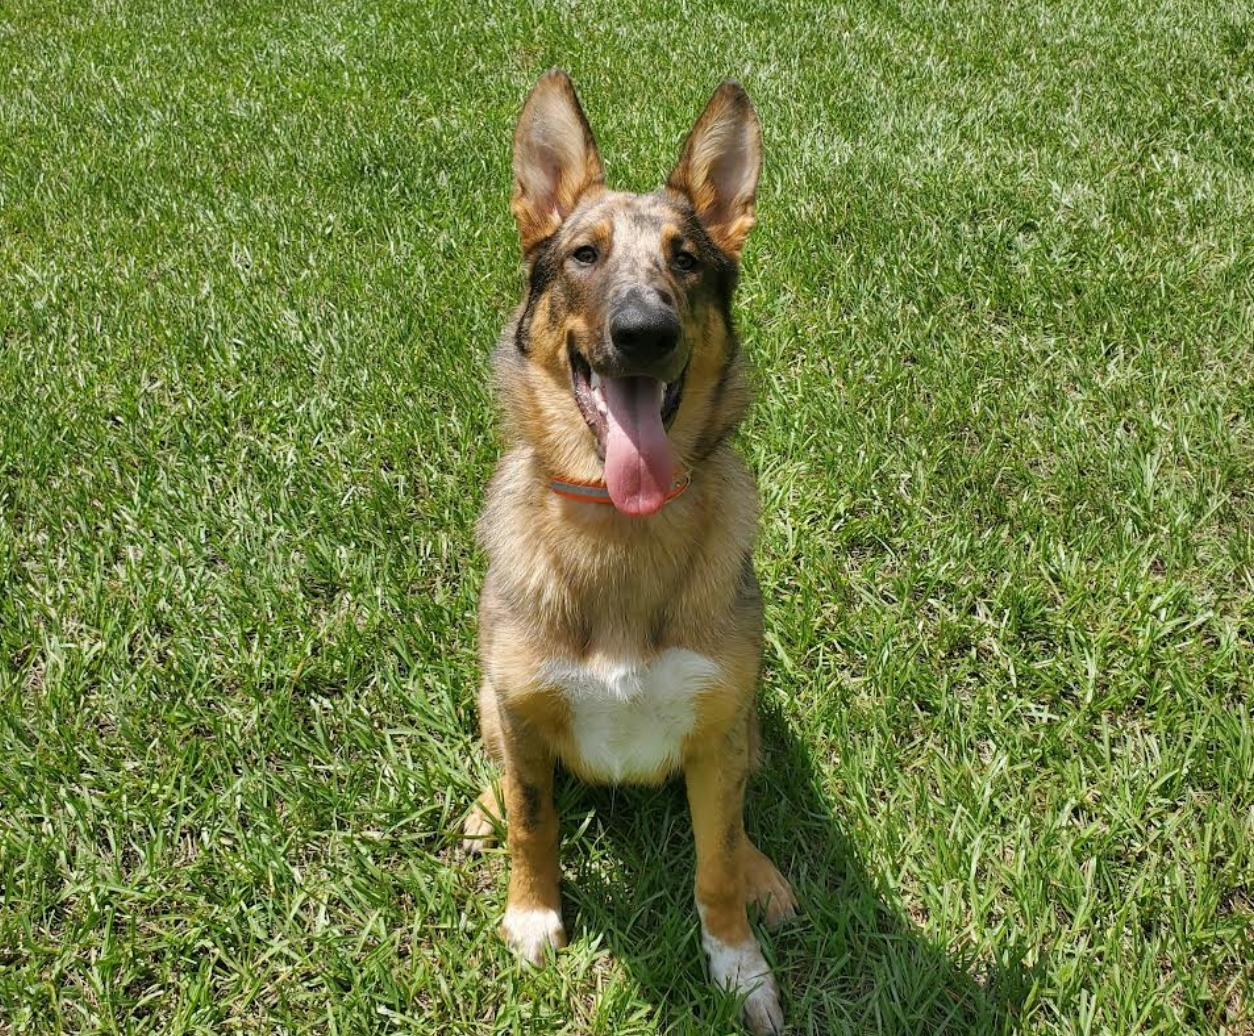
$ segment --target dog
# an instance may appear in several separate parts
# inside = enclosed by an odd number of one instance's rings
[[[680,771],[685,777],[696,849],[695,897],[711,978],[744,999],[744,1018],[754,1033],[780,1033],[784,1022],[776,983],[748,922],[747,903],[759,904],[769,925],[793,916],[797,904],[787,880],[744,833],[743,794],[757,751],[756,691],[764,620],[752,556],[760,516],[755,482],[728,443],[751,398],[730,312],[742,247],[753,225],[762,147],[758,118],[744,89],[732,80],[720,85],[690,132],[664,188],[646,196],[609,190],[591,130],[567,74],[554,69],[541,78],[526,99],[514,134],[512,211],[521,240],[527,279],[525,297],[499,341],[493,360],[507,447],[489,487],[478,533],[489,562],[478,611],[482,682],[478,703],[483,742],[502,775],[480,795],[463,828],[469,852],[488,845],[503,816],[511,867],[502,935],[521,957],[537,965],[566,941],[559,894],[558,821],[553,802],[555,764],[589,781],[655,784]]]

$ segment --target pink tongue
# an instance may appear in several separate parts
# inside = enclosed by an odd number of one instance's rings
[[[675,474],[675,457],[661,420],[661,382],[645,377],[604,378],[604,393],[608,410],[605,467],[605,480],[613,504],[622,513],[634,516],[646,516],[656,513],[664,505]]]

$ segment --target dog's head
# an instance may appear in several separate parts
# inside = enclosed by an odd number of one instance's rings
[[[730,81],[719,86],[689,135],[664,189],[647,196],[608,191],[595,141],[568,76],[552,70],[532,90],[521,113],[514,140],[512,205],[528,270],[528,292],[511,340],[503,345],[500,379],[511,421],[555,474],[591,482],[603,477],[614,505],[624,514],[642,516],[658,512],[673,481],[727,436],[743,414],[744,401],[729,310],[740,250],[755,220],[754,198],[762,157],[757,117],[743,88]]]

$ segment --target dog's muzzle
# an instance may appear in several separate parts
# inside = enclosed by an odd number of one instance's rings
[[[613,360],[619,376],[650,376],[665,382],[674,381],[684,363],[677,355],[681,332],[680,320],[674,310],[660,299],[653,299],[639,291],[632,291],[615,307],[610,318],[608,332],[614,355]]]

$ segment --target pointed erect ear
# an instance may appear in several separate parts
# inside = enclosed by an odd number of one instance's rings
[[[761,166],[761,134],[756,114],[746,93],[739,83],[728,79],[718,87],[686,140],[678,163],[667,180],[669,187],[687,196],[714,243],[737,259],[746,237],[755,222],[755,192]]]
[[[518,226],[524,253],[555,232],[587,190],[604,182],[603,169],[593,136],[568,76],[563,71],[554,69],[545,74],[528,95],[515,130],[513,163],[514,183],[511,208]]]

